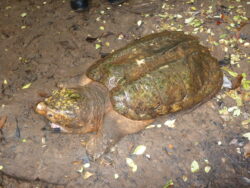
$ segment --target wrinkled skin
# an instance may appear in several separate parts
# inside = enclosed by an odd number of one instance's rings
[[[77,99],[70,99],[61,95],[54,95],[46,101],[38,104],[36,111],[61,128],[61,130],[72,133],[80,133],[97,132],[96,136],[91,139],[87,145],[87,151],[94,159],[97,158],[105,152],[125,135],[135,133],[143,129],[157,117],[182,110],[188,109],[209,99],[215,95],[220,89],[222,84],[222,73],[219,67],[217,60],[213,58],[205,47],[201,46],[196,38],[184,34],[180,32],[166,32],[150,35],[135,41],[129,44],[123,48],[98,61],[89,68],[86,74],[58,84],[59,88],[76,88],[74,95],[80,95]],[[64,108],[67,103],[68,107]],[[70,109],[66,113],[66,109]]]

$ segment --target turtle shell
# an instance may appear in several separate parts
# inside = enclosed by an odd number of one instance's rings
[[[111,102],[113,106],[114,110],[128,118],[135,120],[141,120],[152,119],[159,116],[189,108],[201,102],[214,96],[220,90],[222,83],[222,73],[216,59],[212,57],[208,49],[201,45],[195,37],[179,32],[164,31],[164,32],[149,35],[133,42],[98,61],[89,68],[86,75],[93,80],[101,83],[109,89]]]

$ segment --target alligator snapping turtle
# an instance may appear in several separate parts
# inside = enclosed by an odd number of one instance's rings
[[[106,151],[121,138],[125,135],[135,133],[143,129],[157,117],[182,110],[190,108],[212,97],[220,90],[222,83],[222,73],[219,67],[217,60],[211,56],[207,48],[200,45],[198,40],[192,36],[186,35],[181,32],[172,32],[167,31],[149,35],[133,42],[102,59],[99,60],[88,69],[86,74],[77,77],[68,81],[57,84],[62,88],[73,88],[59,90],[53,93],[51,97],[42,102],[37,105],[36,111],[49,119],[54,127],[60,127],[62,131],[73,133],[80,133],[97,132],[97,135],[90,139],[86,146],[87,152],[96,158]]]

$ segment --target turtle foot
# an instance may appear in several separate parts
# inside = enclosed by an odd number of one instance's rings
[[[95,136],[93,137],[89,140],[89,141],[86,146],[86,150],[89,158],[90,158],[90,160],[94,161],[100,158],[103,154],[107,152],[108,148],[107,144],[106,144],[97,137],[99,136]]]
[[[115,145],[122,137],[121,135],[117,135],[113,134],[110,138],[110,135],[103,135],[103,134],[99,132],[96,136],[92,137],[88,142],[86,146],[86,150],[89,157],[92,161],[94,161],[98,159],[103,155],[109,152],[111,147]]]

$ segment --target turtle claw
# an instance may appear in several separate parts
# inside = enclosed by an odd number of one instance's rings
[[[90,158],[91,161],[94,161],[100,158],[106,151],[108,147],[107,146],[107,145],[102,142],[98,136],[94,136],[94,137],[90,139],[86,146],[86,150],[89,158]]]

